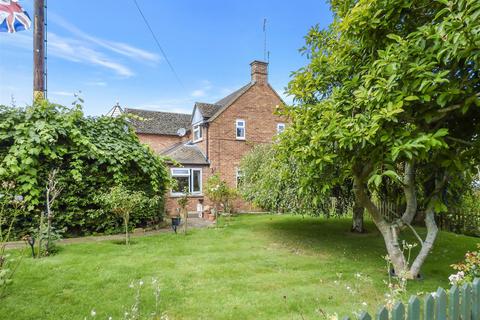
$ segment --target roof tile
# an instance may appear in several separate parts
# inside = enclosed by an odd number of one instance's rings
[[[137,133],[167,135],[177,135],[177,131],[181,128],[184,128],[188,131],[191,125],[191,114],[174,113],[154,111],[128,108],[125,108],[125,113],[136,115],[144,119],[144,121],[133,119],[132,124]]]

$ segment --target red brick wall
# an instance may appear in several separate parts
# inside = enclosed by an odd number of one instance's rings
[[[164,150],[173,145],[182,141],[188,140],[189,137],[184,137],[164,135],[149,134],[137,133],[138,136],[141,142],[150,146],[156,153],[160,153]]]
[[[267,83],[258,82],[239,98],[228,108],[210,123],[209,130],[203,129],[203,140],[197,144],[206,155],[208,146],[208,156],[211,163],[211,167],[203,166],[203,191],[208,178],[216,172],[232,187],[236,187],[236,169],[239,165],[242,157],[251,150],[254,145],[265,143],[270,143],[277,133],[277,123],[283,123],[287,121],[282,117],[274,114],[276,106],[282,104],[281,100]],[[138,134],[141,141],[151,146],[154,151],[159,152],[179,142],[188,140],[192,138],[191,131],[188,136],[182,138],[173,136]],[[244,119],[246,124],[246,140],[236,140],[236,130],[235,123],[236,119]],[[257,209],[238,198],[234,203],[235,211],[250,211]],[[191,197],[188,206],[188,211],[195,211],[199,199],[203,199],[204,206],[212,204],[206,197]],[[170,214],[175,213],[178,198],[172,198],[168,192],[166,207]]]
[[[211,168],[214,172],[218,172],[225,181],[232,187],[236,187],[236,168],[239,167],[241,158],[252,149],[253,145],[272,142],[272,140],[277,133],[277,123],[284,123],[287,121],[282,117],[274,114],[276,106],[282,104],[281,100],[271,88],[271,87],[264,83],[257,83],[239,98],[213,121],[210,123],[209,132],[209,156],[211,163]],[[236,128],[235,123],[236,119],[241,119],[245,120],[246,126],[246,140],[236,140]],[[236,201],[236,209],[240,211],[248,211],[253,209],[250,204],[240,201]]]

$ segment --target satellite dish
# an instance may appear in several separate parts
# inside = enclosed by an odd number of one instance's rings
[[[186,129],[184,128],[180,128],[177,130],[177,134],[180,138],[181,137],[185,136],[186,132]]]

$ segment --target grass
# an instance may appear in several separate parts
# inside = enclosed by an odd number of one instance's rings
[[[383,241],[373,225],[366,223],[370,233],[359,235],[349,233],[350,221],[346,219],[303,218],[299,216],[264,215],[260,216],[241,216],[232,219],[227,227],[191,230],[188,235],[163,234],[135,239],[135,243],[128,247],[109,242],[64,245],[57,255],[40,260],[24,259],[6,296],[0,304],[0,319],[87,319],[92,309],[96,310],[98,319],[123,319],[123,313],[134,301],[134,291],[128,287],[132,280],[143,279],[147,282],[153,277],[158,277],[161,287],[160,309],[168,314],[169,319],[322,319],[324,314],[338,312],[341,316],[362,309],[374,311],[384,300],[386,273],[385,261],[380,257],[385,254]],[[452,271],[449,265],[461,260],[466,251],[474,248],[479,239],[442,232],[423,270],[425,280],[409,283],[409,293],[434,291],[438,286],[448,287],[448,276]],[[144,294],[141,307],[144,312],[155,310],[153,294],[147,290]],[[360,281],[354,275],[358,272],[362,274]]]

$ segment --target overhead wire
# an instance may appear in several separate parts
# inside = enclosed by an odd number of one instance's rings
[[[134,3],[144,22],[151,34],[156,44],[165,60],[169,66],[176,79],[184,90],[186,88],[185,87],[174,67],[173,65],[168,58],[166,53],[162,47],[156,35],[147,19],[139,5],[137,1],[138,0],[133,0]]]

